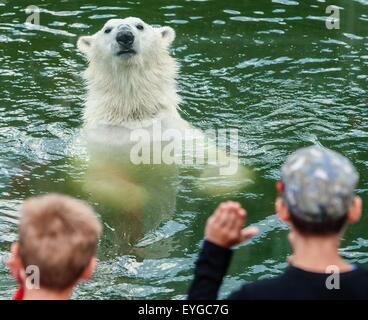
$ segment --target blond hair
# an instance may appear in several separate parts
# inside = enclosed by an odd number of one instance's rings
[[[82,201],[66,196],[54,194],[28,198],[21,207],[21,217],[19,227],[19,252],[24,268],[28,266],[38,266],[40,273],[40,283],[41,287],[57,290],[63,290],[75,284],[83,273],[96,253],[98,242],[102,229],[93,209]]]

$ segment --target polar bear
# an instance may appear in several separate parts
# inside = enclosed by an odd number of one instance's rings
[[[88,67],[83,74],[87,87],[87,96],[85,101],[83,114],[84,124],[83,132],[87,146],[88,162],[83,179],[83,189],[92,197],[92,201],[104,205],[104,219],[115,228],[112,237],[117,233],[119,248],[136,243],[165,221],[172,218],[175,213],[176,201],[176,167],[162,163],[156,166],[132,164],[130,149],[135,143],[131,138],[132,132],[144,128],[150,135],[147,145],[151,143],[152,128],[159,122],[163,130],[167,128],[187,128],[191,126],[178,114],[180,100],[175,83],[178,73],[178,64],[170,54],[170,47],[175,38],[175,31],[170,27],[153,27],[138,18],[130,17],[123,19],[112,19],[106,22],[102,29],[92,36],[83,36],[78,39],[77,48],[88,58]]]
[[[178,73],[178,66],[176,61],[170,54],[169,49],[175,38],[175,31],[170,27],[153,27],[136,17],[129,17],[124,19],[112,19],[106,22],[103,28],[92,36],[83,36],[79,38],[77,45],[80,51],[87,56],[89,65],[84,74],[84,78],[87,82],[88,92],[85,103],[84,116],[84,127],[89,128],[95,128],[101,126],[122,126],[136,128],[140,128],[154,119],[159,119],[164,122],[169,121],[176,128],[189,126],[179,115],[178,110],[181,99],[177,93],[176,80]]]
[[[171,219],[175,215],[176,205],[176,190],[180,167],[173,163],[163,161],[146,163],[138,165],[132,161],[131,152],[137,143],[131,137],[132,132],[139,132],[142,127],[149,137],[142,145],[147,146],[156,143],[155,129],[158,122],[162,133],[173,131],[183,133],[178,140],[182,137],[186,140],[195,141],[195,145],[205,150],[201,154],[210,154],[206,150],[214,149],[214,154],[219,154],[215,144],[207,144],[203,132],[194,128],[179,115],[180,98],[177,92],[176,81],[178,73],[178,64],[168,51],[175,38],[175,31],[170,27],[153,27],[138,18],[130,17],[123,19],[111,19],[94,35],[80,37],[77,44],[78,48],[88,58],[88,67],[84,73],[88,91],[83,114],[89,160],[86,169],[83,188],[92,196],[94,202],[100,203],[109,208],[110,213],[104,216],[116,228],[121,228],[116,233],[121,235],[124,243],[134,244],[147,236],[164,221]],[[199,180],[201,190],[218,190],[220,185],[233,185],[227,180],[223,183],[217,178],[215,184],[212,176],[218,177],[217,165],[213,165],[216,171],[204,170],[204,178]],[[185,153],[185,160],[196,157],[197,153],[192,150],[193,144],[188,143],[188,150],[179,148],[178,155]],[[201,175],[202,169],[193,168],[192,176]],[[159,152],[166,145],[159,143]],[[236,176],[237,180],[244,180],[243,176]],[[206,185],[207,181],[212,184],[207,189]],[[158,134],[158,139],[164,136]],[[165,141],[170,147],[170,141]],[[163,252],[169,252],[163,248]]]

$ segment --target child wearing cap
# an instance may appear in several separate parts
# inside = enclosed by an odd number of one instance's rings
[[[19,240],[11,246],[12,255],[8,263],[11,273],[18,282],[19,288],[14,298],[18,300],[64,300],[69,298],[78,282],[90,278],[96,265],[96,253],[98,242],[101,232],[101,225],[92,208],[81,201],[62,195],[51,194],[43,196],[28,198],[21,207],[21,215],[19,227]]]
[[[339,245],[347,224],[354,224],[361,218],[362,203],[360,198],[354,195],[354,190],[358,181],[358,174],[348,159],[326,148],[315,146],[299,150],[290,156],[282,168],[282,180],[277,184],[279,193],[275,206],[278,217],[291,226],[288,238],[292,248],[292,254],[289,260],[289,265],[281,276],[245,284],[238,290],[230,294],[229,299],[368,299],[368,271],[359,266],[350,264],[339,255]],[[227,202],[220,205],[208,221],[205,230],[205,240],[196,266],[195,277],[189,292],[188,299],[215,299],[230,262],[232,254],[231,247],[253,237],[259,231],[254,227],[242,229],[247,214],[237,202]]]

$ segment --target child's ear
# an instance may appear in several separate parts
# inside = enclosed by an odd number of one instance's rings
[[[88,55],[90,51],[92,45],[93,39],[93,37],[91,36],[83,36],[78,39],[77,46],[80,51],[86,55]]]
[[[87,280],[91,278],[93,273],[95,269],[97,264],[97,260],[96,257],[92,257],[89,263],[82,274],[80,278],[80,280]]]
[[[168,45],[171,45],[174,40],[175,40],[176,34],[173,28],[167,26],[159,28],[159,31],[162,38]]]
[[[275,204],[275,208],[277,215],[281,221],[288,223],[290,223],[290,216],[289,211],[284,201],[281,197],[278,197],[276,200]]]
[[[10,270],[11,275],[16,279],[19,284],[21,284],[22,283],[21,274],[23,267],[19,254],[19,246],[18,242],[16,242],[11,245],[11,256],[7,262],[7,264]]]
[[[360,197],[356,196],[357,197],[354,197],[351,207],[349,210],[347,217],[347,221],[349,224],[353,224],[359,221],[361,217],[362,211],[362,200]]]
[[[12,242],[11,249],[12,250],[10,250],[12,254],[12,255],[17,256],[19,255],[19,244],[18,242],[14,242],[13,244]]]

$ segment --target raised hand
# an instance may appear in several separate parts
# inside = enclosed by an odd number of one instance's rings
[[[222,247],[228,248],[241,243],[255,236],[259,231],[257,227],[251,227],[242,229],[246,219],[246,212],[238,202],[228,201],[220,204],[213,214],[208,220],[205,230],[205,239],[213,243]]]

